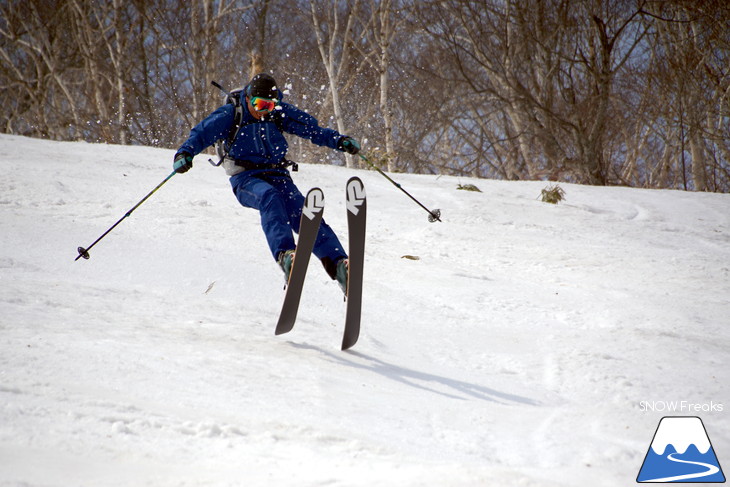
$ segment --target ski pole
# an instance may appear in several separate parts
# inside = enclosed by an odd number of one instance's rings
[[[118,225],[142,204],[177,173],[174,171],[168,176],[149,193],[133,207],[120,219],[90,245],[86,248],[82,247],[78,247],[79,254],[76,258],[75,261],[82,257],[88,260],[90,257],[88,251],[93,247],[108,234]]]
[[[399,189],[415,202],[422,208],[428,212],[429,216],[428,218],[429,222],[433,222],[437,221],[441,222],[440,217],[442,212],[438,209],[430,210],[414,197],[399,184],[390,177],[382,170],[371,162],[366,156],[361,153],[359,153],[360,158],[364,161],[370,166],[377,171],[395,186]]]

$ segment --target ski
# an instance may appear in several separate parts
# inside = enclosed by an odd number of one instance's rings
[[[321,189],[313,188],[307,193],[300,221],[299,234],[293,262],[285,295],[275,332],[276,336],[291,331],[295,323],[301,298],[303,286],[310,258],[318,233],[324,210],[324,195]]]
[[[346,189],[349,250],[348,276],[346,298],[346,314],[345,327],[342,344],[342,350],[346,350],[354,346],[359,337],[361,317],[365,242],[366,230],[366,215],[367,205],[365,189],[361,180],[357,177],[351,177],[347,184]]]

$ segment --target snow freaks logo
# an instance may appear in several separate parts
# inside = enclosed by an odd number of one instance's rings
[[[684,400],[680,401],[641,401],[639,405],[640,411],[649,412],[685,413],[693,413],[697,414],[703,412],[723,412],[724,407],[722,403],[716,403],[712,401],[709,403],[694,403]]]
[[[701,419],[697,417],[673,417],[669,416],[661,419],[637,477],[637,482],[642,483],[687,482],[722,483],[726,480]]]

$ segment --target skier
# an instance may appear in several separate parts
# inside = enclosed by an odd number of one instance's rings
[[[292,231],[298,233],[304,197],[294,183],[287,168],[290,163],[285,158],[288,146],[283,131],[308,139],[313,143],[355,155],[361,149],[357,141],[332,129],[320,127],[316,119],[302,110],[286,102],[273,77],[264,72],[254,76],[241,93],[242,114],[240,125],[236,126],[236,108],[230,102],[218,108],[191,130],[189,138],[181,145],[174,157],[173,169],[178,173],[187,172],[192,166],[193,157],[234,131],[236,131],[222,164],[230,180],[234,194],[242,206],[260,211],[261,222],[271,253],[283,271],[288,282],[296,248]],[[332,228],[322,221],[313,252],[321,261],[327,273],[346,293],[348,256]]]

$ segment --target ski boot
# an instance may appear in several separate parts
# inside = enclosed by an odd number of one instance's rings
[[[288,250],[280,253],[277,262],[280,267],[284,273],[286,282],[288,284],[294,260],[295,255],[295,250]]]
[[[348,265],[348,259],[344,258],[337,263],[336,268],[336,279],[345,296],[347,296]]]

